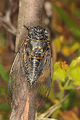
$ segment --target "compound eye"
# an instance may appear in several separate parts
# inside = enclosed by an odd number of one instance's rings
[[[45,34],[48,34],[48,31],[45,30]]]
[[[29,38],[32,38],[33,36],[33,31],[34,33],[33,29],[30,29],[28,34]]]
[[[31,29],[29,32],[29,34],[30,36],[33,32]]]

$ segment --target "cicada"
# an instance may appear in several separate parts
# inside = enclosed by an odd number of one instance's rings
[[[30,90],[34,85],[35,84],[37,84],[37,100],[40,96],[44,96],[42,97],[47,98],[49,94],[51,85],[51,66],[52,68],[51,61],[51,48],[50,44],[49,35],[48,31],[40,26],[36,26],[38,27],[28,27],[28,34],[26,38],[22,43],[19,50],[16,55],[14,61],[10,70],[9,78],[8,83],[8,101],[12,103],[12,106],[17,106],[19,100],[20,102],[21,98],[21,94],[23,97],[25,93],[25,89],[27,86]],[[40,106],[42,104],[40,99],[40,101],[38,101],[38,106]],[[23,89],[23,91],[22,92],[19,90]],[[29,92],[28,90],[27,92]]]

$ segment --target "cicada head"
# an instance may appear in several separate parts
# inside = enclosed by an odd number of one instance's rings
[[[46,29],[45,29],[40,26],[36,26],[38,27],[30,28],[30,26],[28,30],[28,34],[27,38],[30,39],[43,40],[47,40],[49,36],[49,34]]]

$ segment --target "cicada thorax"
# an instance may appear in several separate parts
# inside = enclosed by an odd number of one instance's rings
[[[40,26],[38,27],[33,28],[35,29],[30,29],[29,34],[28,32],[28,36],[24,43],[26,54],[26,55],[28,59],[25,58],[25,60],[23,62],[25,69],[26,76],[27,78],[28,83],[29,81],[29,83],[31,87],[34,83],[34,82],[38,81],[39,77],[41,76],[44,65],[47,61],[46,61],[45,57],[48,56],[49,52],[50,54],[50,41],[48,39],[48,35],[45,34],[48,34],[45,29],[41,29]],[[26,64],[27,62],[27,66]]]

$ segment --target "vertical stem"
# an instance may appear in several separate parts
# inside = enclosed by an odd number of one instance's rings
[[[67,87],[70,81],[70,79],[68,79],[64,86],[65,87]]]
[[[60,104],[61,104],[63,96],[64,91],[63,87],[61,90],[60,97]]]
[[[59,86],[61,91],[60,94],[60,104],[61,104],[63,96],[64,91],[64,87],[62,87],[60,80],[59,82]]]
[[[15,52],[18,52],[20,46],[23,40],[26,39],[27,34],[27,30],[25,29],[23,25],[26,25],[28,28],[28,26],[33,27],[39,25],[41,26],[42,24],[42,16],[43,10],[44,0],[19,0],[19,8],[18,23],[17,34],[15,46]],[[28,93],[28,96],[27,94],[27,90],[29,89],[25,88],[26,93],[25,91],[25,96],[23,96],[24,98],[24,102],[20,102],[19,100],[19,105],[18,110],[12,108],[12,112],[11,115],[10,120],[35,120],[36,103],[36,83],[33,87],[33,88],[30,89]],[[24,82],[24,86],[26,87],[26,82]],[[17,82],[17,79],[16,80]],[[22,89],[21,90],[22,92]]]

